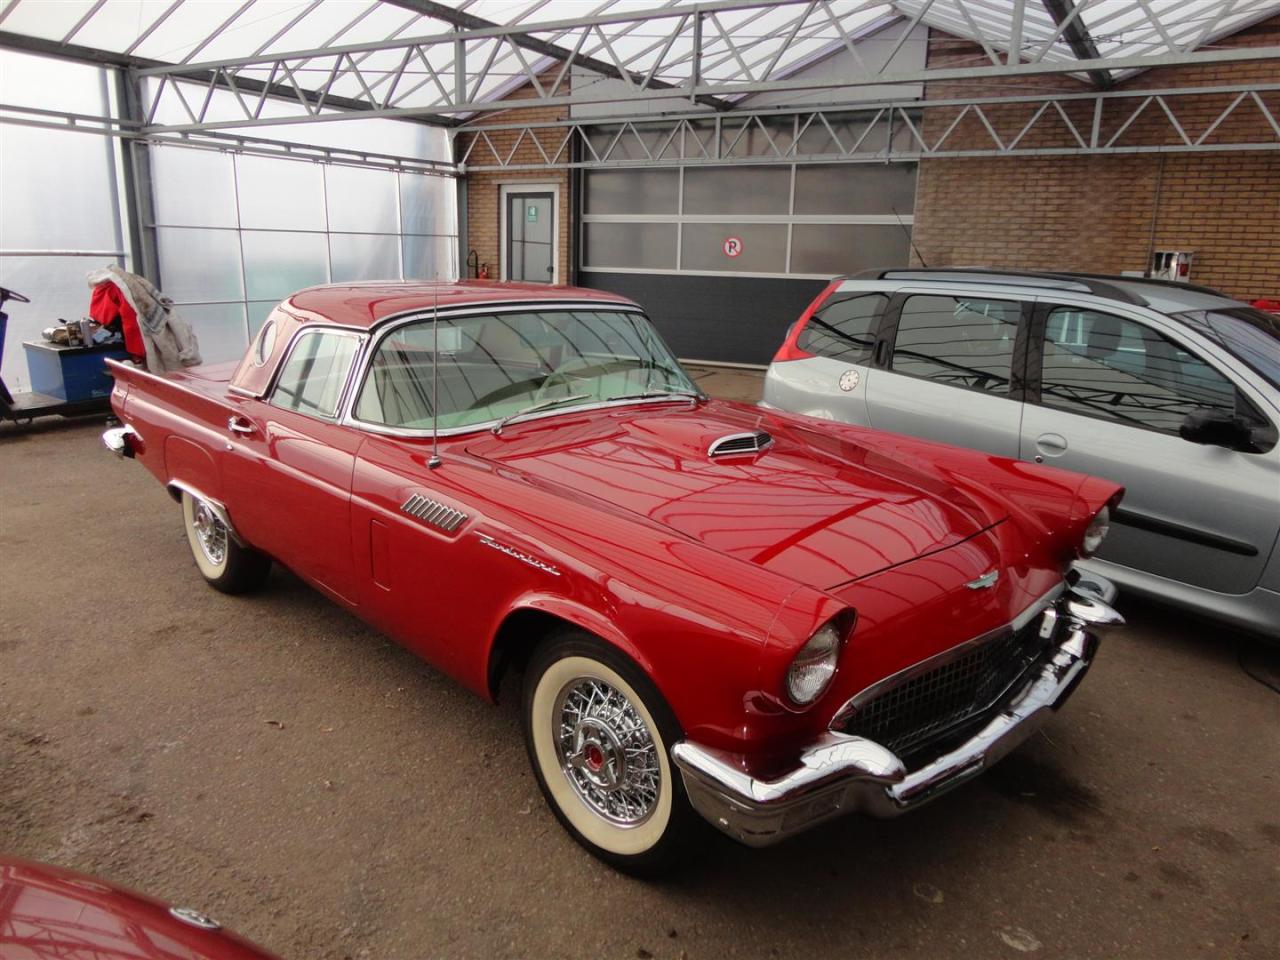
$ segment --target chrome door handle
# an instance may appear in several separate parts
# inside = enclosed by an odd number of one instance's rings
[[[1067,452],[1068,442],[1065,437],[1055,433],[1046,433],[1039,436],[1036,441],[1036,447],[1037,453],[1043,456],[1055,457],[1060,456]],[[1038,456],[1036,462],[1041,462]]]
[[[256,430],[255,426],[244,417],[234,415],[229,418],[227,425],[228,429],[234,433],[245,435],[253,434]]]

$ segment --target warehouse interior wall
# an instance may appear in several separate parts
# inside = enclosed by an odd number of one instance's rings
[[[1271,150],[1165,154],[1154,152],[1120,155],[926,159],[920,161],[913,238],[928,266],[977,265],[1115,273],[1146,270],[1152,250],[1191,251],[1194,255],[1190,279],[1244,300],[1280,296],[1280,156]],[[1251,82],[1280,83],[1280,63],[1267,61],[1150,70],[1116,85],[1154,89]],[[967,95],[993,96],[1064,91],[1085,92],[1092,88],[1071,78],[1034,77],[995,86],[962,80],[930,83],[928,99]],[[1206,141],[1223,144],[1251,139],[1274,139],[1264,115],[1246,99]],[[930,45],[930,66],[974,64],[983,57],[981,47],[934,31]],[[1153,103],[1117,142],[1127,145],[1167,141],[1170,122]],[[1178,116],[1194,140],[1230,102],[1228,96],[1198,96],[1195,111],[1180,109]],[[1275,44],[1280,41],[1280,17],[1274,17],[1221,41],[1222,46]],[[986,134],[966,117],[950,141],[969,136],[974,145],[990,145]],[[943,110],[933,110],[927,120],[935,139],[951,118]],[[1280,110],[1280,91],[1260,94],[1273,112]]]

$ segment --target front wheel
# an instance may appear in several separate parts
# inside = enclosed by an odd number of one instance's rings
[[[188,542],[198,569],[207,582],[219,591],[230,594],[246,593],[258,589],[265,582],[272,562],[267,556],[235,542],[225,525],[208,502],[183,490],[181,495],[184,521]]]
[[[696,819],[668,755],[671,746],[681,738],[680,728],[665,700],[639,668],[607,645],[581,631],[567,630],[535,651],[524,680],[523,714],[526,744],[536,777],[554,813],[571,835],[594,856],[629,873],[653,874],[671,863]]]

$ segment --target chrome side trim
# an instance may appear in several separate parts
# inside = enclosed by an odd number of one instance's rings
[[[212,499],[195,487],[183,481],[177,480],[170,480],[165,485],[166,489],[175,500],[180,500],[180,494],[185,492],[192,497],[201,500],[206,503],[217,518],[224,526],[233,540],[239,545],[243,546],[247,545],[237,532],[229,517],[226,507],[219,501]]]
[[[833,730],[841,726],[860,706],[890,689],[922,674],[927,673],[967,654],[975,648],[991,641],[1007,631],[1018,632],[1054,605],[1067,589],[1066,583],[1060,583],[1031,604],[1009,622],[977,637],[960,643],[930,658],[911,665],[892,675],[863,688],[847,700],[836,712],[828,727]]]
[[[476,533],[483,545],[487,546],[550,574],[554,576],[560,576],[558,568],[537,558],[498,541],[482,531]]]
[[[403,512],[447,533],[452,533],[468,519],[468,515],[461,511],[419,494],[412,494],[400,508]]]

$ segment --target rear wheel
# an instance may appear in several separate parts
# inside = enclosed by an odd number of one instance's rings
[[[229,594],[245,593],[258,589],[266,580],[272,562],[268,557],[250,548],[237,544],[210,503],[183,490],[182,503],[185,529],[194,560],[203,577],[214,588]]]
[[[696,820],[669,756],[670,747],[683,736],[668,705],[642,671],[615,650],[582,631],[566,630],[541,647],[534,655],[525,676],[523,710],[526,744],[536,777],[554,813],[571,835],[592,854],[617,868],[632,873],[653,874],[669,864]]]

